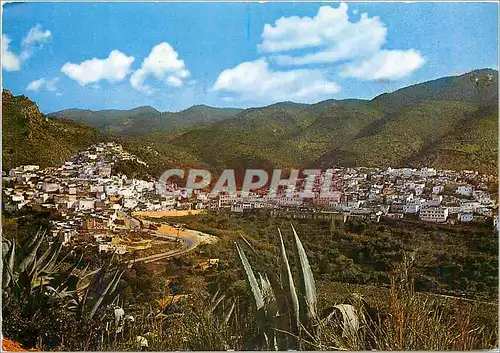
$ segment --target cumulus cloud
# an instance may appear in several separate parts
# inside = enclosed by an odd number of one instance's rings
[[[372,57],[365,60],[350,63],[345,65],[340,73],[340,76],[357,78],[363,80],[396,80],[405,77],[415,70],[421,67],[425,62],[425,60],[420,53],[414,50],[382,50]]]
[[[278,62],[285,65],[296,65],[331,62],[368,55],[379,50],[385,41],[387,30],[378,17],[370,17],[364,12],[358,22],[350,22],[346,4],[342,3],[336,8],[328,6],[322,6],[315,17],[282,17],[276,21],[274,26],[265,24],[262,34],[263,41],[259,46],[260,51],[274,53],[307,48],[317,48],[316,52],[300,56],[283,55],[278,57]]]
[[[2,34],[2,68],[8,71],[16,71],[20,70],[21,66],[21,60],[19,56],[18,56],[9,49],[9,45],[11,41],[6,34]]]
[[[54,92],[57,90],[55,83],[59,80],[59,78],[55,78],[50,80],[48,80],[44,78],[40,78],[40,79],[33,81],[29,83],[26,89],[29,90],[37,92],[44,87],[47,91]]]
[[[36,44],[42,44],[46,42],[51,36],[51,31],[49,30],[43,30],[42,26],[39,23],[32,28],[30,30],[26,36],[24,38],[22,42],[23,46],[26,46]]]
[[[173,87],[181,87],[184,83],[184,79],[190,76],[190,73],[187,69],[183,60],[179,59],[179,55],[170,44],[163,42],[153,47],[149,55],[143,60],[141,67],[132,74],[130,78],[130,82],[132,87],[137,90],[148,94],[152,94],[156,91],[150,86],[144,83],[149,76],[152,76],[159,80],[164,80],[167,85]]]
[[[20,55],[21,60],[24,61],[31,57],[38,50],[42,48],[52,35],[50,30],[44,30],[40,24],[37,24],[29,30],[28,34],[24,37],[22,41],[22,45],[23,49]]]
[[[408,75],[423,65],[426,61],[419,52],[413,49],[407,50],[387,50],[382,48],[386,41],[387,29],[378,16],[371,17],[366,13],[362,13],[359,20],[355,22],[350,22],[347,4],[343,3],[337,7],[321,6],[315,17],[281,17],[273,25],[265,24],[262,34],[262,42],[258,45],[261,52],[274,54],[274,58],[278,64],[291,66],[315,64],[330,64],[342,61],[349,61],[340,74],[345,77],[352,77],[366,80],[389,79],[398,79]],[[307,53],[296,54],[302,49],[308,49]],[[283,54],[295,50],[293,54]]]
[[[303,69],[284,71],[274,71],[269,68],[269,64],[266,59],[262,58],[257,60],[248,62],[244,62],[231,69],[227,69],[220,73],[212,89],[214,91],[222,91],[237,94],[241,100],[252,101],[277,101],[292,100],[304,102],[308,102],[317,100],[319,96],[324,96],[338,92],[340,88],[337,84],[325,78],[324,74],[321,70],[307,69]]]
[[[65,63],[61,69],[61,71],[81,85],[84,86],[90,83],[95,83],[102,80],[106,80],[111,83],[119,82],[124,80],[130,71],[131,66],[135,59],[134,57],[126,55],[118,50],[113,50],[106,59],[102,59],[94,58],[84,61],[79,64],[69,62]]]
[[[22,41],[22,50],[20,54],[16,54],[11,50],[9,48],[11,41],[6,34],[2,34],[2,68],[8,71],[17,71],[21,69],[22,63],[28,59],[39,49],[43,47],[43,44],[47,42],[52,35],[50,30],[44,30],[40,24],[37,24],[29,30],[29,31]]]

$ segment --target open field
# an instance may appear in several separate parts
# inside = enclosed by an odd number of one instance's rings
[[[187,216],[196,215],[204,213],[204,210],[170,210],[168,211],[143,211],[133,212],[133,216],[139,217],[156,218],[182,217]]]

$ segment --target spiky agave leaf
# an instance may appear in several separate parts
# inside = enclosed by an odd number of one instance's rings
[[[236,302],[236,300],[233,300],[232,304],[229,310],[225,316],[224,320],[224,324],[227,325],[235,308]]]
[[[360,325],[360,320],[359,313],[353,305],[347,304],[338,304],[333,307],[335,310],[326,317],[323,321],[326,323],[330,322],[337,312],[337,310],[341,313],[342,317],[342,325],[343,337],[354,337],[359,329]]]
[[[92,319],[102,302],[108,294],[111,295],[116,289],[119,281],[126,270],[127,266],[125,268],[120,271],[121,270],[116,270],[113,277],[106,287],[105,289],[99,297],[97,301],[91,311],[89,318]]]
[[[2,239],[2,259],[4,259],[6,254],[8,253],[12,242],[8,239]]]
[[[74,311],[78,309],[78,303],[76,299],[70,299],[68,302],[68,309],[72,311]]]
[[[35,242],[33,246],[29,248],[27,248],[27,254],[23,259],[21,262],[18,267],[18,272],[20,273],[24,272],[33,261],[36,261],[36,254],[41,244],[44,239],[45,232],[41,233],[37,233],[35,240]]]
[[[2,282],[3,284],[3,288],[7,288],[11,281],[12,280],[14,280],[13,275],[14,277],[15,255],[15,247],[16,243],[13,241],[10,246],[9,252],[7,253],[3,262],[3,270],[2,268],[3,276]]]
[[[245,270],[256,304],[258,311],[264,306],[264,302],[262,294],[256,279],[255,275],[247,258],[243,251],[235,241],[236,247],[241,261]]]
[[[55,267],[57,262],[57,259],[59,255],[62,248],[62,243],[59,238],[58,241],[53,243],[51,246],[52,250],[51,254],[47,261],[43,265],[39,266],[41,267],[40,272],[50,273]]]
[[[114,292],[116,289],[121,278],[125,272],[127,268],[127,266],[120,271],[119,272],[118,278],[115,281],[109,293],[110,294],[114,293]]]
[[[226,296],[227,295],[223,294],[214,301],[216,302],[213,302],[209,310],[210,312],[214,312],[215,310],[219,305],[222,301],[223,300],[224,300]]]
[[[25,252],[33,246],[38,240],[40,236],[45,234],[45,232],[42,227],[41,225],[35,234],[34,234],[24,246],[23,249],[24,247]]]
[[[258,274],[260,281],[261,293],[262,291],[263,298],[266,303],[268,303],[276,299],[274,295],[274,293],[268,278],[267,279],[267,275],[263,276],[261,275],[263,274],[259,273]]]
[[[293,324],[297,328],[300,322],[300,309],[299,302],[292,274],[288,260],[281,232],[278,227],[279,238],[280,236],[280,242],[281,256],[285,269],[287,280],[287,284],[290,294],[293,310],[295,321]]]
[[[53,251],[53,246],[49,246],[39,259],[38,259],[36,263],[36,267],[40,270],[42,269],[44,265],[43,265],[47,259]]]
[[[291,225],[294,236],[298,255],[300,263],[300,271],[303,276],[300,276],[301,284],[301,294],[305,301],[307,308],[307,316],[308,320],[316,318],[316,306],[317,300],[315,283],[313,275],[306,253],[302,244],[292,223]]]
[[[219,287],[211,299],[211,303],[213,304],[217,300],[219,292],[220,292],[220,288]]]
[[[77,290],[78,286],[78,282],[82,279],[80,277],[74,274],[74,272],[81,262],[83,258],[83,252],[79,259],[69,268],[65,271],[54,275],[54,279],[50,281],[56,288],[60,287],[65,286],[71,287],[71,290]]]

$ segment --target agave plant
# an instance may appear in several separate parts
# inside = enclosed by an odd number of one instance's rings
[[[21,296],[22,295],[32,295],[36,292],[42,292],[55,299],[64,299],[71,295],[69,282],[74,282],[72,276],[74,270],[78,264],[66,271],[61,271],[64,259],[57,261],[62,247],[62,239],[58,238],[42,255],[38,257],[38,251],[41,245],[46,239],[46,232],[40,229],[27,243],[18,250],[16,242],[5,239],[3,240],[2,283],[2,288],[7,295]]]
[[[344,335],[353,335],[359,328],[359,313],[354,306],[347,304],[340,304],[333,307],[332,312],[323,318],[319,317],[317,309],[317,297],[314,277],[304,248],[293,225],[291,225],[294,239],[298,278],[297,280],[293,277],[281,231],[278,227],[282,268],[282,273],[278,277],[275,273],[255,274],[245,253],[239,245],[235,243],[238,254],[246,274],[249,286],[255,301],[259,323],[259,328],[263,338],[263,349],[282,350],[307,348],[305,343],[314,344],[316,330],[332,321],[340,312],[343,332]],[[242,236],[245,242],[259,258],[257,253],[246,239]]]
[[[65,261],[68,255],[60,259],[63,240],[60,236],[39,256],[39,250],[43,242],[47,240],[46,231],[41,229],[23,246],[19,250],[15,241],[3,239],[2,288],[7,298],[18,297],[24,297],[35,312],[37,305],[46,302],[51,305],[57,305],[78,312],[81,316],[85,315],[92,319],[103,302],[113,294],[125,269],[111,269],[112,259],[104,267],[89,271],[87,266],[84,270],[79,269],[83,255],[67,269],[63,269],[68,266]],[[103,279],[107,278],[108,282],[102,291],[96,295],[92,292],[100,292],[95,288],[96,284],[103,285]]]

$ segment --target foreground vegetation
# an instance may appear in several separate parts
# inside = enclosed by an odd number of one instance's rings
[[[448,350],[491,349],[498,345],[497,303],[444,297],[422,292],[420,281],[427,259],[435,249],[425,249],[426,230],[418,230],[411,236],[400,229],[386,225],[348,224],[344,229],[319,222],[307,221],[293,222],[298,235],[294,234],[287,220],[256,217],[242,218],[227,215],[209,214],[182,218],[183,222],[202,231],[214,231],[222,238],[218,244],[202,246],[195,254],[170,261],[165,265],[147,266],[135,263],[130,269],[122,266],[118,257],[82,256],[83,249],[65,249],[57,239],[47,248],[45,234],[23,224],[14,225],[12,219],[3,244],[3,335],[30,347],[47,350],[139,350],[147,343],[147,350],[257,350],[262,349],[355,350],[368,349],[391,350]],[[473,242],[466,234],[441,232],[441,250],[453,253],[466,244],[462,238],[467,238],[471,254],[486,254],[488,229]],[[194,266],[200,259],[220,258],[218,268],[199,270]],[[495,273],[481,267],[477,280],[485,286],[496,281]],[[442,275],[440,285],[446,288],[448,263],[445,257],[441,263]],[[418,234],[421,248],[416,252],[412,240]],[[363,262],[349,257],[357,253],[365,253]],[[492,292],[466,292],[471,295],[493,296]],[[378,228],[379,243],[371,232]],[[492,245],[490,250],[492,258],[496,248]],[[37,218],[32,218],[30,224],[37,224]],[[463,277],[472,280],[465,271]]]
[[[498,300],[498,238],[492,223],[477,224],[472,227],[439,228],[434,225],[422,223],[407,223],[395,221],[383,221],[379,223],[355,222],[348,223],[300,219],[293,221],[308,253],[315,278],[321,281],[383,286],[387,289],[390,285],[390,277],[394,268],[403,260],[402,256],[403,252],[416,252],[416,259],[414,264],[415,288],[418,292],[427,292],[460,296],[487,301]],[[237,215],[209,213],[204,215],[182,217],[174,221],[185,223],[188,227],[219,236],[221,240],[216,247],[204,246],[200,253],[209,258],[220,258],[224,265],[219,278],[224,286],[234,287],[237,280],[233,270],[238,264],[237,255],[234,251],[234,242],[243,234],[252,242],[269,264],[278,270],[279,241],[276,231],[277,227],[284,229],[289,228],[290,220],[253,214],[243,217]]]

